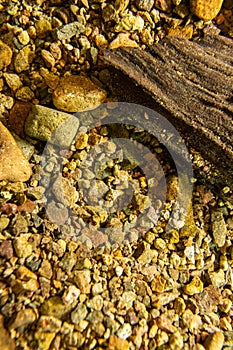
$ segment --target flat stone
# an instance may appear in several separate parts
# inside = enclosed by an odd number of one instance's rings
[[[21,81],[19,76],[17,74],[9,73],[4,73],[3,75],[5,79],[7,84],[14,92],[18,89],[23,85],[22,81]]]
[[[218,247],[222,247],[225,243],[227,232],[227,227],[224,218],[223,213],[219,211],[215,211],[211,213],[211,225],[214,241]]]
[[[12,55],[12,51],[10,47],[0,40],[0,70],[4,69],[6,67],[11,63]]]
[[[71,304],[64,304],[61,298],[57,296],[54,296],[44,301],[40,308],[40,311],[42,315],[52,316],[57,318],[61,320],[64,320],[66,317],[72,310],[76,306],[77,302],[77,301]]]
[[[33,55],[33,53],[30,48],[29,46],[25,46],[24,48],[19,51],[14,60],[14,66],[17,73],[20,73],[29,69],[30,67],[30,63],[32,59]]]
[[[207,338],[205,342],[205,349],[208,350],[221,350],[223,348],[224,340],[224,336],[222,332],[221,331],[213,334],[210,334]]]
[[[75,75],[71,75],[66,77],[61,78],[59,83],[53,94],[53,103],[57,109],[69,112],[77,112],[85,110],[90,110],[95,108],[105,101],[107,95],[106,91],[101,88],[92,82],[88,77],[84,76]]]
[[[26,158],[19,147],[11,134],[4,125],[0,121],[0,138],[1,142],[0,147],[0,180],[5,180],[14,182],[17,181],[22,182],[27,181],[30,177],[32,173],[31,167]]]
[[[85,26],[82,24],[76,21],[77,22],[72,22],[63,26],[63,27],[58,30],[57,31],[57,38],[60,40],[64,40],[69,39],[74,36],[79,34],[85,31]]]
[[[0,349],[3,350],[14,350],[15,348],[15,342],[10,336],[9,332],[5,329],[4,324],[4,318],[1,314],[0,317],[0,335],[1,333],[0,340]]]
[[[25,132],[29,137],[37,139],[41,141],[47,141],[49,140],[53,143],[59,144],[59,146],[64,147],[70,146],[73,139],[77,132],[79,124],[79,119],[69,114],[65,113],[39,105],[34,105],[30,111],[26,120],[25,125]]]

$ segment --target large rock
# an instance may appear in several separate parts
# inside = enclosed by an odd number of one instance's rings
[[[92,82],[88,77],[76,75],[72,75],[61,78],[59,83],[53,94],[53,103],[57,109],[69,112],[77,112],[85,110],[90,110],[95,108],[105,101],[107,95],[106,91],[101,88],[97,85]]]
[[[31,167],[20,148],[18,146],[15,140],[11,134],[4,125],[0,121],[0,180],[5,180],[15,182],[13,181],[18,181],[22,182],[27,181],[30,177],[32,173]]]
[[[62,147],[69,147],[71,143],[77,132],[79,124],[79,120],[75,117],[69,114],[65,113],[39,105],[34,105],[30,111],[26,120],[25,125],[25,132],[29,137],[37,139],[41,141],[50,141],[57,144]]]

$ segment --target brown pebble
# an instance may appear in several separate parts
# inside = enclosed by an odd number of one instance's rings
[[[223,2],[223,0],[208,0],[210,1],[202,0],[191,0],[190,2],[190,6],[191,12],[201,19],[205,20],[206,21],[211,20],[216,17],[220,10],[222,6]]]
[[[4,69],[6,67],[11,63],[12,55],[12,51],[10,47],[0,40],[0,70]]]
[[[22,138],[24,138],[25,137],[24,126],[26,120],[30,110],[31,110],[32,104],[27,102],[16,102],[11,111],[10,110],[9,122],[9,126],[10,130],[14,131],[15,133],[16,134]]]
[[[30,165],[19,147],[11,134],[4,125],[0,122],[0,138],[1,142],[0,149],[0,180],[5,180],[14,182],[17,181],[23,182],[28,180],[31,176],[32,172]]]
[[[101,88],[92,82],[88,77],[76,75],[72,75],[70,76],[61,78],[58,86],[55,90],[53,94],[53,103],[57,109],[69,112],[75,112],[82,111],[88,109],[93,109],[100,105],[105,100],[106,96],[106,91]]]

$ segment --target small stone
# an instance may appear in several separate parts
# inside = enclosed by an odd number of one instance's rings
[[[52,29],[51,23],[47,20],[43,18],[35,22],[35,26],[37,35],[40,39],[42,39],[49,35]]]
[[[7,258],[5,259],[10,259],[13,255],[13,251],[12,242],[7,240],[0,243],[0,256]],[[5,219],[3,218],[1,218],[0,221],[0,226],[1,224],[1,219]]]
[[[213,334],[208,335],[205,341],[205,349],[208,350],[221,350],[223,348],[224,342],[224,336],[222,332],[221,331]]]
[[[39,271],[40,276],[44,277],[48,279],[52,279],[51,278],[53,274],[52,267],[49,261],[47,260],[43,260],[40,268]]]
[[[122,339],[126,339],[129,338],[132,332],[132,329],[130,324],[128,323],[124,323],[124,324],[122,327],[121,326],[117,332],[117,336]]]
[[[87,308],[84,304],[79,304],[76,308],[71,314],[71,319],[74,324],[78,324],[83,320],[85,319],[88,313]]]
[[[103,305],[103,298],[99,295],[94,296],[92,299],[89,300],[88,307],[89,307],[94,310],[100,311],[102,309]]]
[[[17,73],[21,73],[21,72],[29,69],[30,68],[30,64],[34,54],[33,53],[30,48],[29,46],[26,46],[22,48],[16,56],[14,60],[14,66]]]
[[[3,75],[5,79],[7,84],[10,88],[11,89],[15,92],[18,89],[23,85],[21,79],[20,81],[20,77],[16,74],[10,73],[4,73]]]
[[[26,258],[32,254],[32,245],[28,243],[28,237],[24,237],[27,235],[22,235],[20,236],[15,238],[14,241],[14,248],[17,256],[21,258]]]
[[[109,48],[110,50],[115,49],[121,47],[131,47],[135,48],[138,47],[138,43],[130,38],[130,34],[128,33],[119,33],[115,39],[109,44]]]
[[[80,294],[80,290],[76,287],[74,285],[70,285],[65,291],[62,297],[64,304],[71,304],[75,301],[77,301]]]
[[[85,26],[82,24],[78,22],[73,22],[68,24],[67,24],[57,31],[57,38],[60,40],[66,40],[71,38],[76,35],[83,33],[85,30]]]
[[[76,149],[82,149],[86,148],[86,147],[88,143],[88,135],[86,134],[82,134],[78,135],[78,137],[75,142],[75,145]]]
[[[151,283],[151,289],[156,292],[159,293],[160,293],[164,292],[166,283],[166,279],[165,279],[160,275],[156,275],[153,279]]]
[[[6,217],[1,217],[0,220],[0,232],[4,230],[9,225],[10,219]]]
[[[2,70],[6,67],[10,65],[12,57],[12,51],[10,47],[0,40],[0,70]]]
[[[225,283],[225,275],[223,270],[221,269],[218,271],[214,272],[210,272],[209,274],[209,278],[211,282],[211,283],[213,286],[220,287],[224,285]]]
[[[42,315],[52,316],[61,320],[65,319],[66,317],[76,305],[77,303],[77,301],[71,304],[64,304],[61,298],[57,296],[54,296],[44,301],[40,308],[40,311]]]
[[[25,30],[24,30],[17,36],[19,37],[17,37],[20,43],[24,45],[27,45],[29,43],[30,39],[30,37],[27,31]]]
[[[216,17],[220,10],[222,6],[223,2],[223,0],[213,0],[209,1],[201,0],[191,0],[190,2],[190,6],[191,12],[201,19],[205,20],[206,21],[211,20]]]
[[[109,341],[108,349],[111,350],[120,350],[118,349],[125,350],[129,350],[129,342],[127,340],[112,336],[110,336]]]
[[[211,213],[211,225],[214,241],[218,247],[222,247],[225,243],[227,232],[227,227],[224,218],[223,213],[219,211],[215,211]]]
[[[92,82],[88,77],[84,76],[75,75],[71,75],[66,77],[61,78],[59,83],[53,94],[53,103],[57,109],[69,112],[76,112],[93,109],[99,106],[105,100],[107,95],[106,91],[101,88]]]
[[[33,309],[27,308],[22,310],[20,310],[14,317],[13,315],[13,319],[10,320],[9,328],[10,330],[25,326],[27,326],[32,323],[36,320],[36,315]]]
[[[55,63],[56,63],[55,59],[51,53],[47,50],[41,50],[41,55],[46,64],[47,67],[54,67]]]
[[[23,86],[21,87],[16,91],[16,95],[15,95],[17,99],[21,101],[25,101],[25,102],[33,100],[33,99],[35,96],[33,91],[27,86]]]
[[[1,333],[0,340],[0,349],[3,350],[15,350],[15,342],[11,337],[8,331],[5,329],[4,324],[4,318],[1,314],[0,316],[0,335]]]
[[[74,274],[75,278],[74,280],[78,288],[80,289],[81,293],[86,294],[90,293],[90,289],[91,285],[90,286],[91,279],[91,275],[90,270],[86,269],[85,270],[75,271]]]
[[[198,276],[194,276],[194,277],[190,283],[188,285],[184,286],[184,292],[188,295],[195,295],[193,294],[201,293],[203,290],[203,283]]]
[[[38,349],[45,350],[49,350],[52,342],[56,335],[56,332],[44,332],[42,331],[44,330],[40,329],[36,332],[35,333],[35,337],[38,343]]]

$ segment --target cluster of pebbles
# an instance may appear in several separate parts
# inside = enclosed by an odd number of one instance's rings
[[[176,202],[179,183],[175,167],[163,145],[145,130],[127,125],[97,125],[90,129],[93,116],[101,118],[95,108],[105,101],[107,114],[117,104],[109,91],[110,72],[97,57],[101,49],[128,46],[144,49],[167,35],[178,35],[191,39],[200,36],[204,27],[218,25],[226,35],[232,36],[232,2],[225,0],[219,13],[215,10],[223,4],[217,0],[214,8],[204,2],[179,0],[137,0],[133,1],[77,0],[64,2],[59,0],[3,0],[0,5],[0,265],[0,346],[2,350],[17,349],[34,350],[91,349],[128,350],[141,349],[230,350],[233,346],[233,247],[233,207],[231,201],[223,200],[194,178],[192,199],[187,208],[186,218],[175,216],[172,226],[168,224]],[[113,142],[114,137],[131,140],[148,148],[153,159],[157,159],[156,177],[148,177],[128,145],[123,149]],[[69,120],[71,114],[87,109],[94,111],[78,114],[76,127],[68,127],[58,135],[59,147],[50,141],[54,131]],[[211,166],[199,154],[192,152],[193,163],[204,173]],[[152,206],[148,195],[150,187],[154,189]],[[137,220],[141,212],[146,213],[138,224]],[[129,202],[121,203],[122,193]],[[227,194],[232,190],[226,187],[222,191]],[[148,157],[144,163],[148,164],[152,161]],[[162,189],[166,178],[166,192]]]

